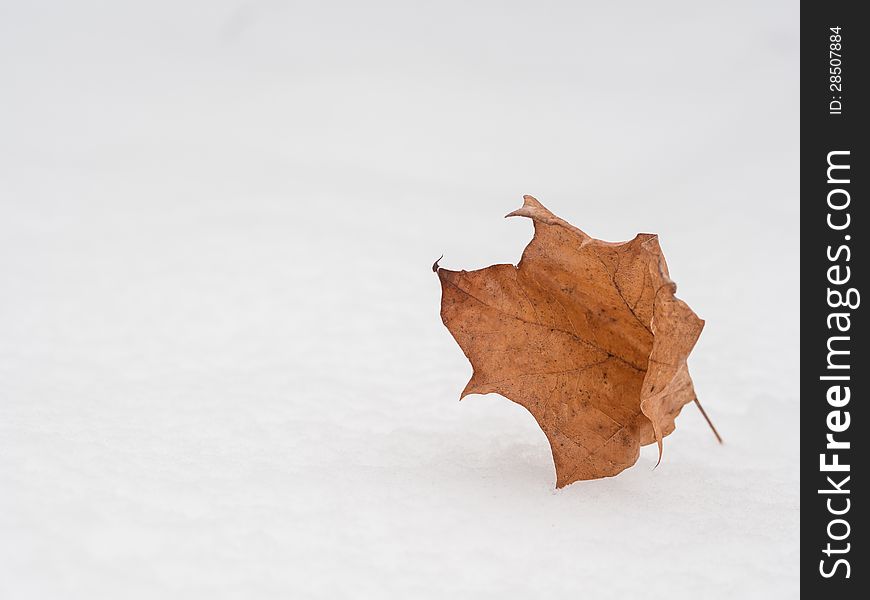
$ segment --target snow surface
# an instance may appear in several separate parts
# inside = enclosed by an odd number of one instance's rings
[[[314,2],[5,3],[0,13],[0,598],[795,598],[798,593],[798,367],[798,6],[790,2],[619,2],[596,8],[578,3],[318,3]],[[623,241],[638,232],[658,232],[680,294],[708,323],[689,365],[702,401],[727,442],[719,447],[695,408],[686,407],[655,471],[656,448],[645,448],[637,465],[619,476],[554,490],[554,470],[545,437],[524,409],[496,395],[457,398],[472,370],[438,317],[440,290],[429,265],[443,252],[445,268],[468,269],[517,260],[532,232],[528,220],[500,218],[520,205],[525,192],[596,237]]]

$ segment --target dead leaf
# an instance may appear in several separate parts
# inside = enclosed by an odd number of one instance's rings
[[[497,393],[524,406],[533,415],[549,440],[557,472],[557,488],[581,480],[613,476],[637,462],[640,446],[657,442],[661,461],[662,439],[674,430],[674,422],[682,407],[696,398],[686,361],[705,324],[683,301],[675,297],[676,285],[672,282],[655,234],[638,234],[631,242],[611,243],[595,239],[551,213],[532,196],[524,196],[524,206],[506,216],[524,216],[533,220],[535,232],[518,265],[500,264],[476,271],[451,271],[434,265],[442,286],[441,318],[472,364],[473,374],[461,395]]]

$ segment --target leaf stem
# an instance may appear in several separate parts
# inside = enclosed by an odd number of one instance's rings
[[[720,444],[724,443],[720,435],[702,406],[698,399],[695,395],[694,402],[707,422],[713,433]]]

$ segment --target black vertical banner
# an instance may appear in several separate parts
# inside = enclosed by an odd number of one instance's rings
[[[866,463],[870,392],[870,364],[866,350],[870,343],[866,315],[870,298],[866,287],[868,263],[866,238],[870,233],[870,213],[867,209],[870,156],[864,114],[870,107],[866,83],[870,68],[867,54],[868,22],[857,15],[864,3],[826,2],[817,1],[802,3],[801,26],[801,503],[801,587],[808,597],[847,599],[865,595],[870,567],[857,557],[866,557],[868,538],[866,531],[867,495],[858,490],[866,490],[870,477]]]

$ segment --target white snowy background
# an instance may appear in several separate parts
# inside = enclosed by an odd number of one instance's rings
[[[0,2],[0,599],[197,598],[796,598],[798,593],[798,336],[798,7],[796,2],[286,2],[272,1]],[[439,318],[440,287],[429,266],[442,252],[446,268],[469,269],[518,260],[533,230],[527,219],[501,219],[529,194],[595,237],[624,241],[638,232],[658,232],[680,294],[708,323],[689,364],[701,399],[727,441],[719,447],[695,407],[686,407],[655,471],[656,448],[645,448],[637,465],[619,476],[554,490],[554,470],[545,437],[526,410],[497,395],[457,398],[472,370]]]

